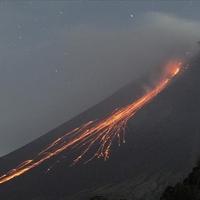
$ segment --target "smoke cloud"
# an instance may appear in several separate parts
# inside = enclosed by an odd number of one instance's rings
[[[33,48],[29,55],[25,50],[12,56],[12,61],[7,60],[2,61],[3,68],[0,76],[1,82],[2,99],[0,107],[1,111],[1,118],[0,127],[1,137],[5,139],[0,141],[0,153],[5,154],[34,139],[104,99],[123,86],[137,78],[139,78],[148,71],[173,57],[183,57],[194,53],[199,49],[196,43],[200,37],[200,27],[199,23],[177,17],[171,14],[151,12],[140,16],[139,19],[133,19],[132,26],[119,27],[111,28],[88,24],[78,25],[57,30],[52,33],[51,42],[47,41],[40,41],[33,44]]]

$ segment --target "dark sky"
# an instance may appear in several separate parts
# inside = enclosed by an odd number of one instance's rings
[[[200,20],[200,2],[196,1],[97,1],[47,1],[0,1],[0,92],[1,96],[0,107],[0,155],[3,155],[27,143],[102,100],[130,81],[139,77],[150,68],[170,57],[183,55],[188,51],[193,51],[196,47],[195,42],[200,39],[200,30],[198,21]]]

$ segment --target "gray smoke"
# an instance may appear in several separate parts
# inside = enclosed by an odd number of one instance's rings
[[[25,49],[3,52],[4,57],[1,60],[0,86],[1,94],[0,114],[1,118],[0,123],[0,151],[2,155],[11,151],[25,144],[43,134],[102,100],[124,85],[133,80],[140,77],[150,69],[157,66],[171,58],[178,57],[182,57],[195,52],[198,48],[196,43],[200,37],[200,28],[199,23],[179,18],[171,15],[160,13],[148,13],[140,17],[137,22],[133,22],[133,26],[119,28],[99,27],[88,24],[76,25],[69,28],[64,27],[54,31],[51,41],[43,41],[33,44],[31,52]],[[27,42],[32,40],[28,37]]]

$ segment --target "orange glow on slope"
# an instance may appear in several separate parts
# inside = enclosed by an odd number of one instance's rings
[[[95,147],[95,152],[91,158],[88,161],[94,158],[98,158],[102,157],[105,160],[109,158],[111,146],[114,139],[118,139],[118,144],[124,143],[125,141],[124,137],[126,125],[129,119],[133,117],[137,112],[139,110],[152,100],[158,94],[165,89],[173,78],[181,71],[182,63],[178,61],[173,61],[167,64],[165,73],[164,73],[163,77],[155,87],[146,93],[141,97],[130,104],[121,108],[117,109],[112,113],[103,119],[98,121],[90,121],[86,123],[80,127],[73,130],[65,134],[53,142],[42,151],[33,159],[22,162],[21,164],[0,177],[0,184],[4,183],[18,176],[19,176],[36,167],[45,161],[57,155],[62,152],[67,150],[78,149],[82,150],[78,157],[73,160],[73,164],[77,163],[81,159],[87,154],[90,149]]]

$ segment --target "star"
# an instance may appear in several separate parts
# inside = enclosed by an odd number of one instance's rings
[[[134,16],[134,14],[131,13],[130,16],[132,19]]]
[[[18,24],[17,27],[17,29],[21,29],[22,28],[21,24]]]
[[[64,13],[61,9],[59,12],[59,15],[63,15]]]

